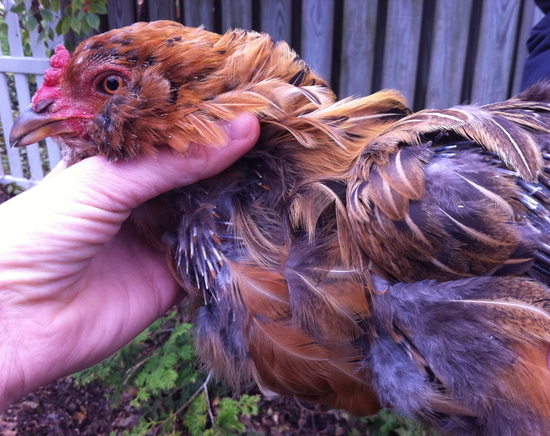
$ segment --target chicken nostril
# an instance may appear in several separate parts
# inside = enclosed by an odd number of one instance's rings
[[[45,99],[40,101],[35,105],[34,110],[36,113],[40,113],[44,112],[54,103],[54,99]]]

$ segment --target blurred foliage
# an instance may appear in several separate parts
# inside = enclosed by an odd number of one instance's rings
[[[99,30],[100,20],[99,15],[103,15],[107,13],[107,0],[76,0],[64,4],[59,0],[33,0],[28,8],[26,0],[15,0],[15,4],[10,10],[19,15],[21,24],[28,32],[38,28],[41,38],[54,39],[56,35],[65,35],[70,31],[74,32],[75,36],[82,38],[90,35],[93,30]]]

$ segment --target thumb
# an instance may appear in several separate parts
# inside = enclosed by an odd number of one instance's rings
[[[222,171],[251,149],[258,139],[260,130],[257,118],[248,112],[226,125],[229,140],[226,146],[219,148],[207,147],[193,143],[186,153],[182,154],[168,147],[161,148],[156,156],[145,156],[129,161],[108,162],[99,156],[88,158],[59,173],[55,177],[67,177],[64,186],[74,186],[71,181],[76,179],[78,183],[88,187],[88,195],[97,199],[100,207],[119,212],[131,209],[148,200],[166,191],[194,183],[202,179],[210,177]],[[107,199],[109,204],[104,204]]]
[[[15,241],[23,239],[12,229],[17,228],[23,232],[44,230],[45,234],[56,229],[61,233],[67,233],[69,228],[79,231],[81,225],[95,223],[111,223],[110,230],[105,232],[105,239],[115,233],[133,209],[142,203],[166,191],[196,182],[201,179],[213,176],[229,166],[248,151],[255,143],[259,135],[259,122],[252,114],[244,114],[226,125],[229,139],[226,147],[214,148],[193,144],[185,155],[165,147],[155,156],[142,156],[131,161],[110,162],[99,156],[90,157],[66,169],[60,168],[36,186],[3,204],[0,208],[10,210],[0,214],[0,223],[7,221],[2,227],[8,232],[4,237],[11,235]]]

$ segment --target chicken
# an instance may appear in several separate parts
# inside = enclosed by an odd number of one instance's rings
[[[237,386],[254,380],[266,395],[290,395],[368,416],[382,407],[393,407],[450,435],[544,435],[550,427],[550,375],[548,365],[550,338],[550,219],[550,153],[550,84],[540,84],[509,101],[481,107],[471,106],[412,114],[399,92],[384,90],[370,96],[337,101],[331,89],[284,42],[275,42],[267,35],[237,30],[220,35],[163,21],[137,24],[92,37],[81,44],[72,55],[59,46],[41,88],[13,126],[9,141],[21,147],[50,136],[59,142],[69,165],[96,153],[111,160],[130,159],[167,145],[183,153],[191,140],[215,148],[226,141],[220,120],[231,120],[245,110],[258,114],[262,132],[255,148],[229,168],[215,177],[169,192],[135,210],[132,217],[151,243],[167,252],[171,269],[193,300],[198,355],[207,370]]]

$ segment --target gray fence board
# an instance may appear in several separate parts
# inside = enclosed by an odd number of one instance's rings
[[[510,80],[510,76],[513,71],[513,62],[517,36],[518,20],[521,9],[521,2],[514,0],[492,0],[483,4],[480,33],[483,38],[483,44],[479,43],[473,82],[473,94],[476,103],[482,104],[507,99]]]
[[[471,12],[472,0],[463,0],[452,2],[437,2],[434,19],[434,31],[430,56],[429,77],[427,81],[426,99],[425,106],[431,108],[445,108],[460,102],[466,55],[468,48],[464,43],[468,38]]]
[[[418,59],[422,18],[422,0],[389,0],[386,24],[386,39],[384,49],[383,73],[382,86],[386,88],[395,88],[400,90],[405,96],[410,104],[414,103],[415,86],[418,67],[417,61]]]
[[[334,5],[333,1],[303,0],[302,17],[301,55],[311,68],[321,75],[324,79],[330,81],[331,77],[332,63],[333,35]]]
[[[108,18],[109,28],[113,29],[129,25],[137,21],[137,17],[136,4],[130,1],[108,1],[107,10],[108,8]]]
[[[261,31],[270,34],[275,41],[291,41],[292,35],[292,17],[291,0],[261,0]]]
[[[372,93],[373,73],[375,58],[376,26],[378,7],[378,1],[374,0],[370,1],[345,0],[343,14],[343,26],[342,49],[340,72],[339,95],[343,97],[354,95],[363,96]]]
[[[251,0],[221,0],[222,31],[224,32],[231,28],[236,28],[250,30],[252,29],[252,4]]]
[[[149,20],[153,21],[160,20],[176,20],[176,3],[172,0],[157,0],[155,1],[148,1],[148,8]]]
[[[214,0],[202,0],[197,2],[196,0],[185,0],[183,3],[183,12],[184,24],[193,27],[197,27],[204,25],[205,29],[211,31],[215,31],[214,18]]]

